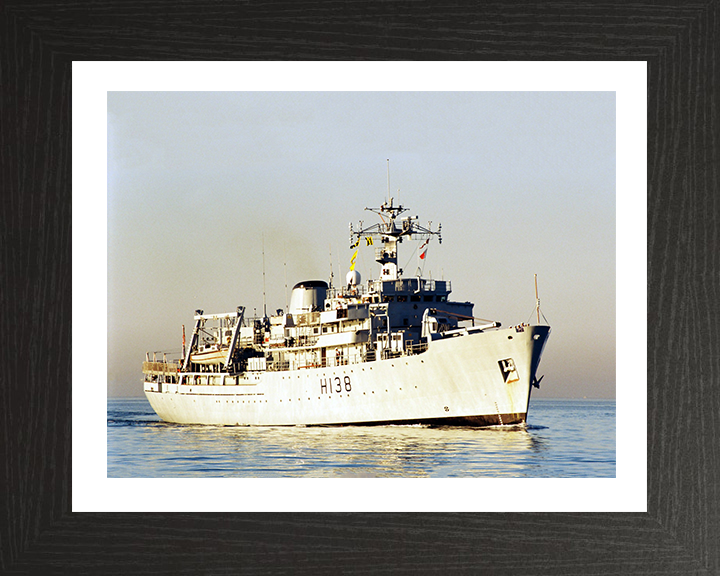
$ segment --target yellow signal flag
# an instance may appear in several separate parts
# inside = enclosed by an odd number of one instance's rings
[[[368,237],[370,236],[366,237],[366,246],[370,246],[373,245],[373,241],[372,237]]]
[[[350,261],[351,263],[350,267],[350,271],[353,271],[355,266],[355,262],[358,254],[358,249],[356,249],[352,256]]]

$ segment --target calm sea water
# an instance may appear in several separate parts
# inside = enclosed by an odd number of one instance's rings
[[[521,428],[435,428],[416,426],[279,427],[229,427],[168,424],[161,421],[144,398],[108,400],[107,436],[108,448],[108,477],[316,477],[522,477],[579,478],[614,477],[616,469],[615,400],[531,400],[527,427]]]

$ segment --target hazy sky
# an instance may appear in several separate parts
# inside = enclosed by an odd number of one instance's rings
[[[141,364],[147,351],[180,352],[183,323],[190,333],[195,308],[209,313],[232,311],[239,305],[263,310],[263,236],[268,311],[285,307],[287,290],[302,279],[329,279],[331,260],[336,281],[347,273],[350,255],[348,223],[376,223],[376,217],[363,208],[380,206],[387,194],[387,158],[392,195],[425,225],[442,223],[443,243],[432,240],[424,275],[452,281],[452,299],[475,302],[474,316],[500,321],[506,327],[535,317],[534,276],[537,272],[542,310],[553,329],[538,373],[546,375],[534,397],[615,397],[615,94],[611,92],[258,92],[187,93],[177,92],[110,92],[108,96],[108,396],[142,396]],[[361,248],[357,267],[364,280],[379,275],[372,248]],[[400,244],[399,262],[409,274],[416,270],[415,241]]]

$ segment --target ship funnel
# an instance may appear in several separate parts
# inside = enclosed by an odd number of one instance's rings
[[[312,280],[310,281],[304,281],[297,284],[293,287],[290,300],[289,309],[289,314],[298,314],[322,310],[326,296],[328,285],[325,281]]]

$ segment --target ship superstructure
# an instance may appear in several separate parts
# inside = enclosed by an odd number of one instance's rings
[[[463,425],[504,425],[525,423],[532,385],[538,385],[536,371],[551,327],[525,323],[502,329],[499,322],[483,321],[473,317],[473,303],[451,300],[451,282],[422,277],[419,266],[416,275],[407,277],[398,266],[398,245],[407,240],[420,241],[419,259],[424,257],[428,242],[435,238],[441,242],[441,228],[421,227],[416,216],[403,216],[407,210],[390,199],[379,207],[366,209],[376,213],[381,221],[367,227],[350,228],[351,265],[344,285],[338,287],[321,280],[300,281],[293,288],[287,313],[281,309],[269,316],[248,319],[242,306],[230,313],[209,314],[196,310],[195,323],[187,345],[183,334],[183,356],[177,361],[146,358],[144,389],[150,403],[162,419],[170,422],[227,425],[322,425],[408,423]],[[354,264],[362,242],[373,247],[380,270],[378,278],[362,283]]]

